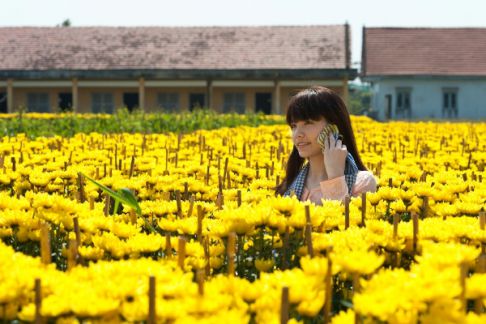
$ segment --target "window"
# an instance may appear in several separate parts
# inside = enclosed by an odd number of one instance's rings
[[[50,112],[49,97],[48,93],[28,93],[27,96],[27,108],[29,112]]]
[[[245,100],[245,94],[243,93],[225,93],[224,96],[224,101],[223,112],[226,113],[230,112],[234,112],[242,114],[245,113],[245,109],[246,105]]]
[[[395,114],[397,118],[411,118],[412,114],[411,99],[411,89],[409,88],[397,88],[396,91],[396,109]]]
[[[177,93],[159,93],[157,97],[157,101],[158,107],[159,107],[165,111],[171,112],[175,112],[179,110],[179,94]]]
[[[442,100],[442,116],[445,118],[457,118],[458,114],[457,99],[457,92],[458,92],[457,88],[445,88],[443,89]]]
[[[91,101],[92,111],[94,113],[113,113],[114,109],[114,104],[113,95],[110,93],[93,93],[91,97]]]

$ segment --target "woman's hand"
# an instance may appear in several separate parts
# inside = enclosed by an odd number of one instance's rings
[[[341,142],[343,141],[339,138],[336,140],[332,134],[324,141],[324,146],[322,150],[324,157],[324,162],[327,175],[329,179],[333,179],[344,175],[345,163],[348,152],[346,146]]]

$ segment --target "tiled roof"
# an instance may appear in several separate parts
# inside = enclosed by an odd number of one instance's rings
[[[345,24],[324,26],[213,27],[6,27],[0,28],[0,70],[94,70],[145,69],[346,69]]]
[[[420,75],[455,76],[486,76],[486,28],[365,28],[363,34],[362,70],[364,76]]]

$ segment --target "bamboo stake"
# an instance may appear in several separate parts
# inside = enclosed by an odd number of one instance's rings
[[[40,324],[44,322],[41,314],[42,302],[42,300],[41,279],[40,278],[36,278],[34,287],[35,291],[35,322],[36,324]]]
[[[309,205],[306,205],[305,208],[306,221],[305,232],[305,238],[307,246],[307,250],[310,257],[313,258],[314,256],[313,246],[312,241],[312,225],[310,215],[310,209]]]
[[[280,323],[283,324],[287,324],[289,319],[289,288],[287,287],[282,287],[281,304],[281,310]]]
[[[41,235],[40,239],[41,251],[41,259],[43,264],[50,264],[51,262],[51,252],[50,235],[49,233],[50,229],[48,224],[42,222],[41,227]]]
[[[94,210],[94,199],[93,197],[89,197],[89,200],[90,210]]]
[[[131,209],[129,213],[130,220],[131,224],[136,225],[137,223],[137,219],[136,215],[135,210]]]
[[[84,180],[82,175],[79,171],[77,180],[78,186],[78,194],[79,202],[82,203],[86,201],[86,196],[84,190]]]
[[[428,210],[429,200],[428,202],[429,197],[427,196],[426,195],[423,199],[422,210],[422,219],[426,218],[428,215]]]
[[[350,198],[347,194],[345,197],[345,229],[349,228],[350,222],[349,216],[350,218],[349,211]]]
[[[418,216],[416,212],[412,213],[413,231],[413,253],[415,254],[417,251],[418,235],[419,231],[419,227]]]
[[[190,204],[189,207],[187,215],[187,216],[189,219],[192,215],[195,201],[195,198],[192,194],[189,199]]]
[[[210,170],[210,165],[208,162],[206,175],[205,180],[206,187],[208,184],[209,186]]]
[[[165,256],[166,258],[170,258],[172,257],[172,253],[171,238],[169,233],[166,233],[165,238],[166,238],[165,247]]]
[[[107,194],[105,194],[105,201],[104,212],[105,216],[108,216],[109,214],[111,201],[111,197]]]
[[[147,323],[150,324],[155,324],[156,322],[156,305],[155,301],[156,291],[156,284],[155,277],[150,275],[149,280],[149,290],[148,294],[149,300],[148,319]]]
[[[186,241],[183,236],[179,236],[178,243],[178,264],[181,269],[184,270],[184,262],[186,255]]]
[[[182,213],[181,198],[181,194],[179,190],[176,190],[175,192],[176,198],[177,210],[177,214],[178,218],[182,218]]]
[[[231,232],[228,236],[227,250],[228,266],[228,275],[230,276],[234,276],[235,274],[235,263],[234,259],[236,250],[236,234],[235,232]]]
[[[15,157],[11,157],[12,171],[15,172],[16,170],[16,161]]]
[[[205,279],[204,272],[202,269],[198,269],[196,273],[196,277],[198,284],[198,292],[200,296],[203,296],[204,294],[204,283]]]
[[[76,265],[78,257],[78,247],[76,241],[76,240],[71,239],[69,242],[67,254],[67,269],[69,270],[73,269]]]
[[[132,155],[130,165],[129,176],[129,180],[132,177],[134,169],[135,155]]]
[[[237,190],[237,206],[240,207],[242,203],[242,195],[241,190]]]
[[[184,193],[182,198],[186,200],[189,198],[189,194],[188,183],[186,182],[184,182]]]
[[[362,200],[361,209],[361,226],[363,227],[367,226],[365,225],[366,211],[366,204],[367,206],[366,197],[366,192],[363,192],[361,196]]]
[[[198,205],[197,208],[197,237],[200,243],[202,243],[203,238],[202,233],[202,224],[204,216],[204,213],[201,205]]]
[[[397,239],[398,229],[398,223],[399,225],[400,218],[399,214],[394,214],[393,217],[393,239],[395,240]]]
[[[228,172],[228,163],[229,161],[227,156],[225,159],[225,163],[223,173],[223,177],[222,181],[223,185],[224,185]]]
[[[81,244],[80,232],[79,223],[78,217],[74,217],[73,220],[73,228],[75,233],[75,237],[77,245],[80,246]]]

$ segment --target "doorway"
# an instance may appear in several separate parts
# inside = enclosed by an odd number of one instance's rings
[[[59,93],[58,96],[58,107],[62,112],[71,111],[72,109],[72,93]]]
[[[388,94],[389,95],[385,95],[385,119],[388,120],[392,118],[392,95]]]
[[[256,93],[255,96],[255,111],[258,112],[262,112],[265,114],[271,114],[272,110],[272,94],[270,93]]]
[[[205,94],[203,93],[191,93],[189,96],[189,110],[192,111],[197,108],[203,108],[205,103]]]
[[[4,92],[0,92],[0,113],[7,113],[7,94]]]
[[[123,103],[126,108],[131,112],[136,108],[139,107],[139,94],[137,93],[124,93],[123,96]]]

